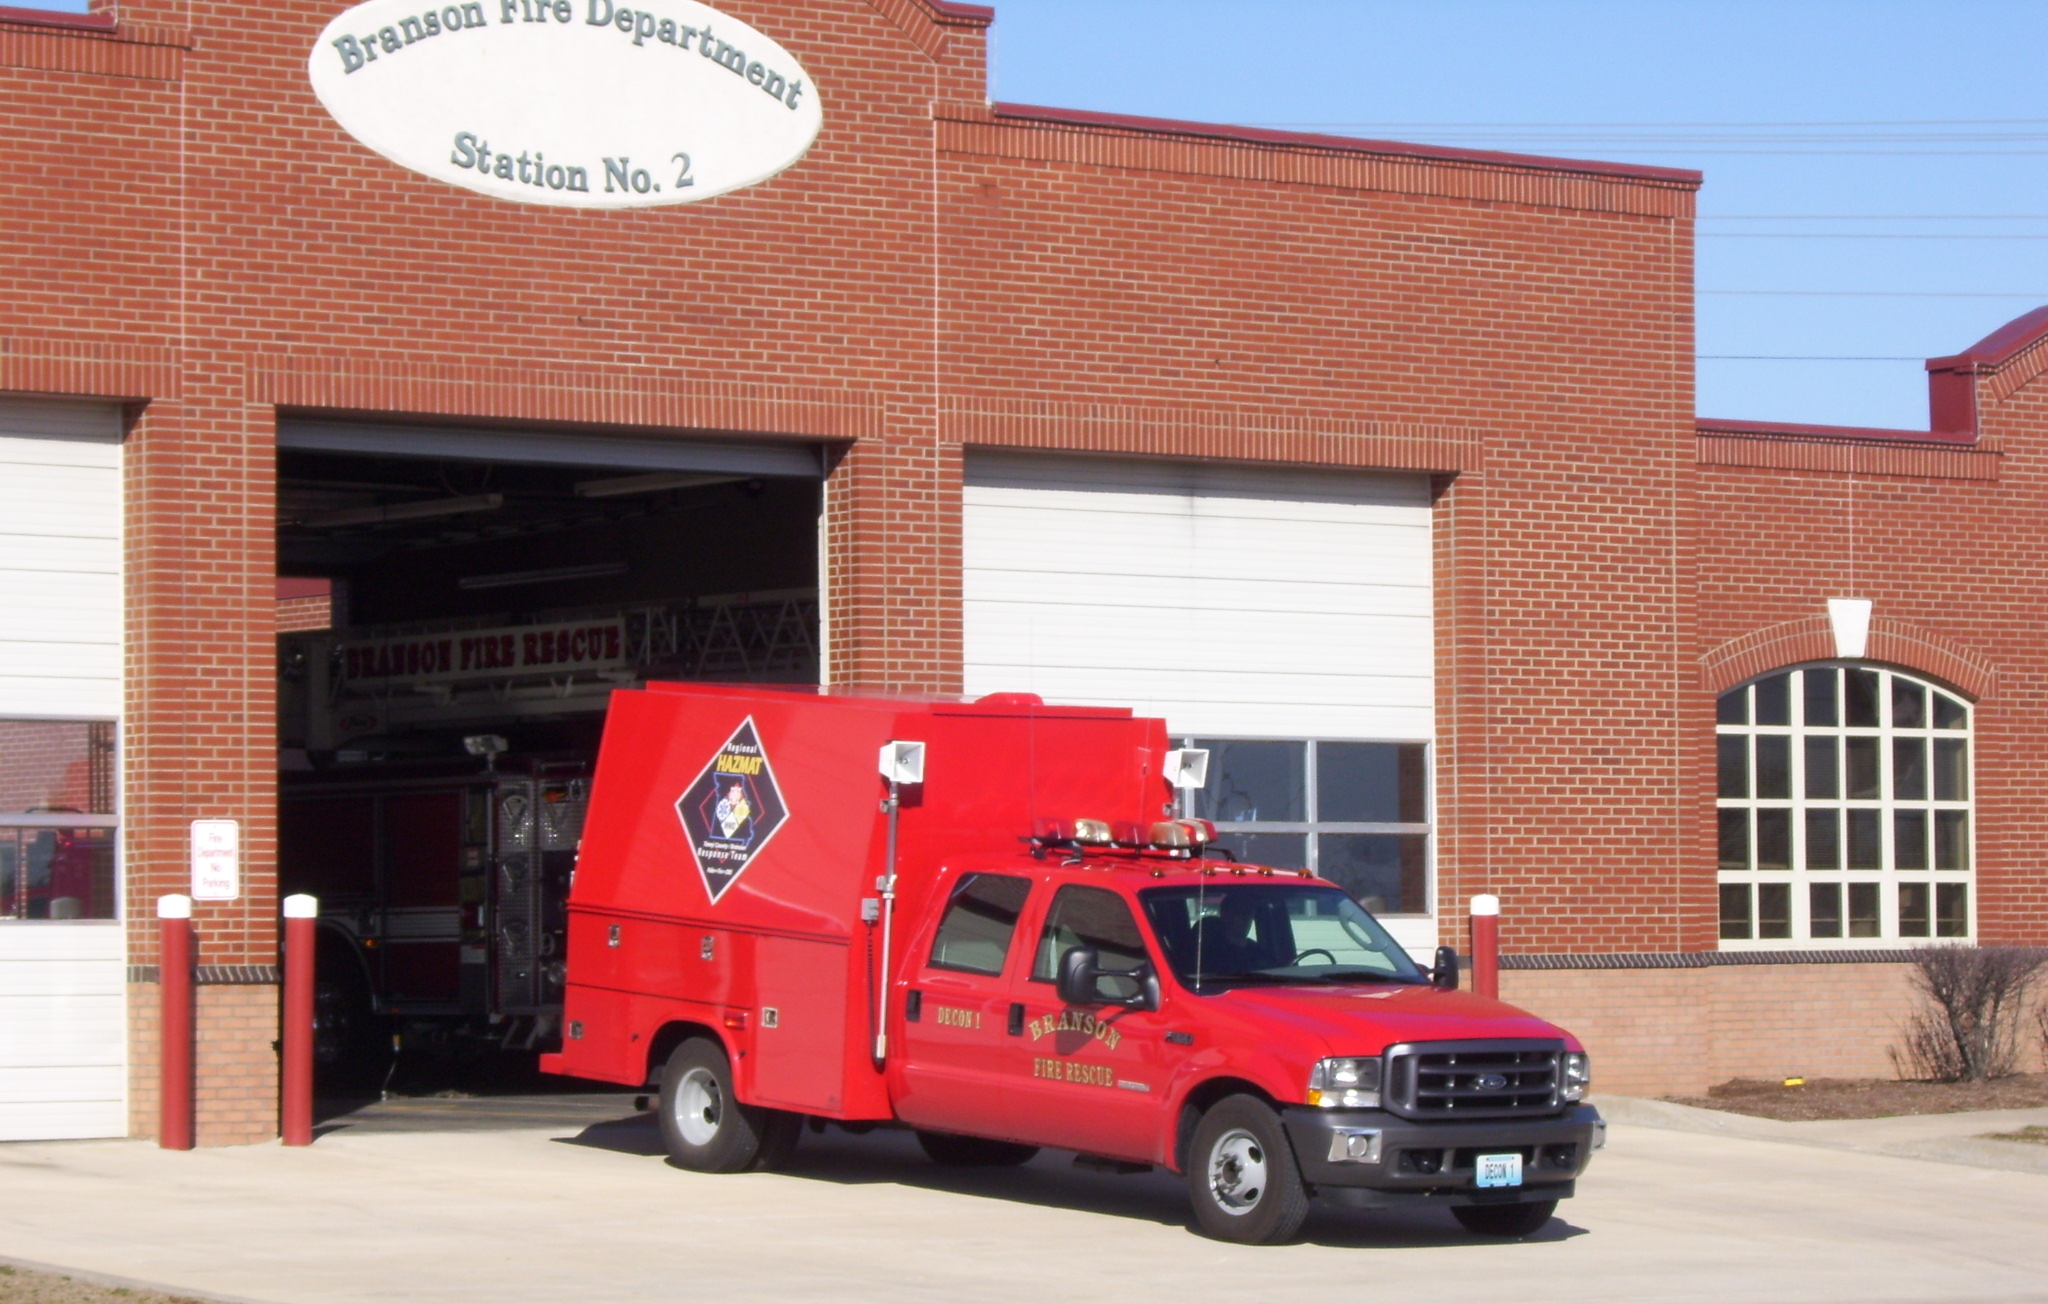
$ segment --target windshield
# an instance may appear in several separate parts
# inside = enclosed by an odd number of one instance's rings
[[[1299,883],[1236,883],[1141,890],[1139,897],[1171,967],[1183,985],[1199,993],[1243,984],[1364,983],[1427,983],[1426,976],[1382,927],[1345,892],[1328,884]]]

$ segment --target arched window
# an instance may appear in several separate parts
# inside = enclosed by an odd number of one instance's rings
[[[1958,696],[1901,672],[1858,664],[1820,663],[1772,673],[1721,695],[1717,706],[1720,934],[1725,944],[1845,943],[1973,936],[1971,897],[1972,823],[1971,707]]]

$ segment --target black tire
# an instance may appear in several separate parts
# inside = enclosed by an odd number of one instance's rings
[[[1289,1144],[1275,1112],[1259,1098],[1237,1094],[1219,1102],[1199,1119],[1190,1145],[1187,1172],[1191,1202],[1199,1229],[1215,1239],[1248,1244],[1276,1244],[1296,1236],[1308,1213],[1308,1198]]]
[[[1040,1152],[1038,1147],[1021,1144],[955,1134],[920,1130],[916,1134],[920,1146],[933,1162],[941,1165],[960,1167],[1014,1167],[1028,1162]]]
[[[683,1042],[672,1052],[663,1073],[657,1108],[662,1139],[669,1158],[679,1167],[707,1173],[737,1173],[756,1167],[767,1153],[778,1112],[740,1103],[733,1094],[730,1063],[721,1045],[700,1037]]]
[[[329,1098],[350,1098],[376,1094],[390,1065],[391,1047],[388,1023],[375,1014],[370,988],[354,955],[341,946],[323,946],[318,953],[314,1003],[314,1065],[317,1095]]]
[[[1499,1237],[1523,1237],[1540,1230],[1554,1216],[1557,1200],[1548,1200],[1516,1204],[1460,1206],[1452,1208],[1451,1213],[1466,1230],[1478,1234]]]

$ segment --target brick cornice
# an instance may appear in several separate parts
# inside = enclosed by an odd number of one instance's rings
[[[940,436],[946,443],[1160,456],[1317,464],[1336,467],[1409,470],[1450,473],[1480,470],[1484,443],[1477,433],[1458,429],[1355,421],[1322,416],[1243,409],[1064,403],[1004,396],[962,395],[941,401]]]
[[[994,10],[979,6],[951,3],[946,0],[868,0],[869,4],[900,29],[931,58],[942,58],[949,29],[979,31],[990,26],[994,20]]]
[[[252,398],[282,408],[405,415],[704,430],[836,440],[871,438],[883,432],[884,406],[876,396],[852,389],[810,388],[707,379],[668,371],[605,371],[594,368],[458,366],[334,358],[264,356],[252,360]]]
[[[118,339],[23,338],[0,336],[0,392],[69,396],[134,401],[175,396],[180,388],[177,354],[173,348]]]
[[[1080,164],[1350,190],[1379,191],[1665,218],[1693,216],[1696,174],[1647,175],[1648,170],[1600,169],[1598,165],[1375,142],[1107,116],[1006,105],[941,103],[934,106],[940,152]]]
[[[1998,481],[2004,458],[2002,442],[1990,436],[1964,441],[1931,433],[1802,427],[1772,427],[1757,423],[1698,423],[1695,461],[1700,465],[1926,479]]]
[[[1733,638],[1708,651],[1701,659],[1702,687],[1717,694],[1756,676],[1784,666],[1836,659],[1831,623],[1824,617],[1814,617],[1770,626]],[[1924,628],[1886,617],[1871,618],[1865,659],[1897,666],[1949,684],[1976,701],[1995,693],[1997,671],[1974,651]]]
[[[0,67],[103,75],[147,80],[176,81],[182,74],[182,56],[195,44],[190,30],[137,24],[108,24],[100,15],[38,14],[33,11],[0,9]]]

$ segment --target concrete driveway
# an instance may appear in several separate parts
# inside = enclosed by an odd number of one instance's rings
[[[372,1112],[301,1151],[268,1146],[175,1153],[132,1141],[0,1145],[0,1256],[265,1304],[381,1301],[867,1301],[1239,1300],[1414,1299],[1546,1301],[2048,1301],[2048,1175],[1623,1121],[1560,1219],[1527,1243],[1484,1242],[1461,1232],[1446,1214],[1316,1213],[1301,1244],[1262,1249],[1217,1245],[1190,1232],[1180,1182],[1163,1174],[1121,1177],[1074,1170],[1067,1155],[1046,1153],[1025,1169],[994,1173],[935,1169],[904,1133],[806,1135],[794,1172],[711,1178],[668,1168],[646,1115],[590,1122],[631,1108],[624,1099],[582,1099],[558,1125],[537,1126],[530,1106],[423,1102]],[[433,1127],[437,1111],[465,1127]]]

